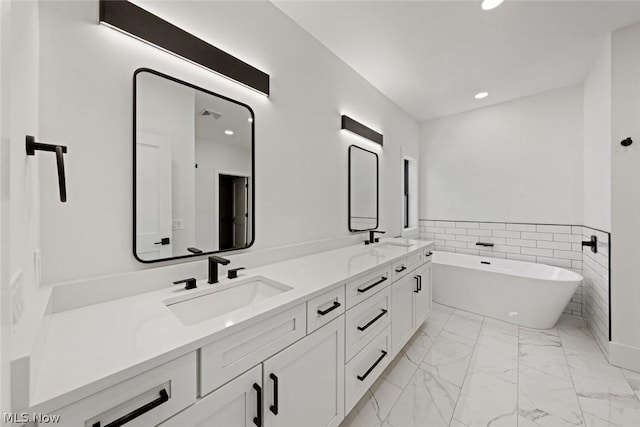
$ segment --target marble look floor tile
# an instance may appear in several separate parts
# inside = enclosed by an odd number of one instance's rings
[[[624,369],[622,371],[624,375],[629,383],[631,387],[639,398],[640,398],[640,373]]]
[[[437,377],[439,377],[459,387],[463,384],[469,362],[473,353],[475,342],[469,339],[448,332],[443,330],[421,364],[419,368]]]
[[[444,427],[449,426],[459,392],[460,387],[432,373],[419,368],[412,380],[403,392],[386,421],[392,427]]]
[[[475,341],[480,330],[483,318],[480,316],[470,313],[458,310],[456,310],[450,317],[444,327],[443,331]]]
[[[574,389],[570,379],[561,379],[554,375],[550,375],[540,371],[532,369],[521,364],[519,368],[518,405],[519,425],[551,426],[555,427],[572,426],[584,426],[582,412]]]
[[[451,425],[468,426],[517,426],[518,370],[518,329],[498,321],[485,321],[482,327],[453,416],[455,422]]]
[[[426,322],[344,421],[340,427],[438,427],[442,426],[465,427],[554,427],[575,426],[598,427],[640,427],[640,373],[622,370],[609,364],[583,320],[572,316],[563,316],[554,329],[534,330],[456,310],[435,304]]]
[[[585,424],[573,384],[568,364],[561,346],[561,341],[555,329],[547,330],[534,330],[520,327],[519,342],[518,408],[519,425],[554,426],[580,426]]]

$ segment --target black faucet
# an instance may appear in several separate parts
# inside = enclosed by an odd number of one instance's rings
[[[208,283],[211,284],[218,283],[218,264],[226,265],[230,263],[230,260],[220,257],[212,255],[208,259]]]
[[[369,240],[366,240],[364,241],[365,245],[372,244],[378,242],[379,242],[379,238],[375,238],[375,233],[385,234],[385,231],[369,230]]]

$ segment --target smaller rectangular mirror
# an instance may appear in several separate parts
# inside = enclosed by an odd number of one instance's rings
[[[349,231],[353,232],[370,230],[378,228],[378,154],[351,144],[349,148],[349,211],[348,215],[349,223]]]
[[[140,262],[153,262],[248,248],[254,241],[254,117],[253,110],[244,104],[150,69],[138,69],[134,77],[134,255]]]

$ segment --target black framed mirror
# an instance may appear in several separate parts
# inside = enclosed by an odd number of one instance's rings
[[[349,170],[348,175],[349,179],[348,190],[349,206],[348,211],[349,231],[353,232],[370,230],[378,228],[379,223],[379,204],[378,200],[379,186],[379,176],[378,155],[371,151],[367,150],[352,144],[349,148]]]
[[[141,262],[148,263],[249,248],[254,242],[255,222],[254,114],[250,106],[154,70],[141,68],[134,73],[133,170],[133,248],[134,256]]]

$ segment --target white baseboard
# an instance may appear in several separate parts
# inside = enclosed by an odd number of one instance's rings
[[[630,370],[640,372],[640,348],[629,346],[611,341],[609,344],[609,362],[613,365]]]

